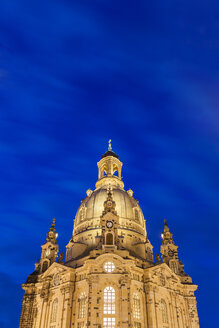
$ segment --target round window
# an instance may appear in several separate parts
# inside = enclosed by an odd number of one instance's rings
[[[113,262],[106,262],[104,265],[104,270],[109,273],[113,272],[115,270],[115,266]]]

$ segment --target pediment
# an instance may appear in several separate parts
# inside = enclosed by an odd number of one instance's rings
[[[181,282],[179,277],[172,271],[166,263],[162,263],[157,265],[156,265],[152,267],[145,269],[147,270],[149,275],[153,277],[151,278],[155,278],[156,276],[160,276],[161,274],[170,279],[171,279],[177,283],[179,282],[179,283]]]
[[[118,216],[111,212],[108,212],[102,216],[102,219],[107,220],[112,220],[118,218]]]
[[[134,268],[134,261],[132,260],[125,260],[120,256],[116,254],[112,253],[106,253],[99,256],[95,259],[89,259],[86,261],[83,269],[86,270],[90,271],[90,268],[92,268],[92,270],[98,268],[103,268],[104,263],[107,262],[113,262],[117,268],[117,272],[118,271],[124,270],[121,268],[125,268],[133,266]],[[127,263],[129,262],[129,264],[127,267]]]
[[[55,275],[57,274],[61,274],[69,272],[72,272],[73,268],[68,267],[62,264],[55,262],[43,273],[42,278],[50,277]]]

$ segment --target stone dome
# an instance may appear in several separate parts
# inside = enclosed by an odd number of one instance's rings
[[[138,202],[133,196],[133,191],[129,189],[128,191],[125,190],[121,175],[122,163],[110,147],[107,152],[103,155],[98,163],[98,178],[95,191],[88,189],[86,198],[82,200],[75,217],[72,238],[67,246],[67,261],[81,257],[82,258],[92,250],[102,250],[105,248],[111,249],[127,250],[130,254],[134,254],[140,258],[152,260],[152,247],[148,240],[146,232],[146,226],[143,214]]]
[[[115,209],[121,223],[124,220],[132,221],[138,224],[144,228],[144,217],[141,209],[137,201],[132,196],[133,192],[131,190],[127,191],[123,189],[119,188],[112,188],[112,196],[115,203]],[[104,203],[107,197],[107,185],[100,187],[94,191],[88,190],[88,196],[82,201],[75,218],[75,228],[82,223],[88,222],[95,219],[99,220],[103,213],[104,207]]]

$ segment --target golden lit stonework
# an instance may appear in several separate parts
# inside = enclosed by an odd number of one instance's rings
[[[128,328],[199,328],[199,323],[194,292],[198,287],[192,283],[192,278],[184,272],[184,264],[179,261],[177,247],[174,242],[173,237],[165,220],[161,249],[162,261],[158,253],[156,259],[154,263],[153,248],[147,236],[145,219],[138,203],[134,198],[132,189],[126,191],[121,177],[122,163],[117,155],[113,152],[110,139],[108,150],[97,164],[99,172],[95,190],[87,189],[87,197],[80,203],[74,222],[74,227],[72,237],[66,247],[65,262],[61,252],[57,261],[58,247],[54,219],[46,240],[42,247],[41,260],[35,264],[35,270],[27,279],[26,283],[22,285],[25,292],[23,299],[20,328]]]

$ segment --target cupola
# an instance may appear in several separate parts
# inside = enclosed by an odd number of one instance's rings
[[[122,188],[124,188],[124,184],[122,181],[121,175],[121,171],[123,163],[119,160],[119,156],[112,150],[111,140],[109,140],[108,150],[101,156],[101,160],[97,163],[98,167],[98,180],[96,184],[96,188],[102,187],[102,186],[107,184],[109,185],[116,186]]]

